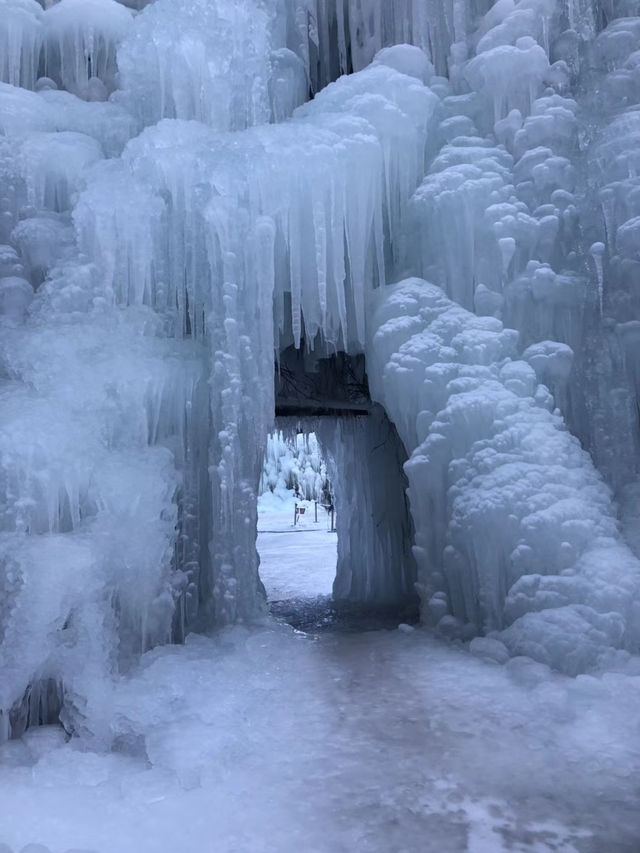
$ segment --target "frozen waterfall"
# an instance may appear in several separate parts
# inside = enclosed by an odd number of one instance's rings
[[[223,624],[266,618],[256,550],[257,492],[275,409],[274,369],[287,347],[302,348],[311,362],[337,353],[364,356],[374,416],[317,430],[345,472],[337,588],[358,599],[420,597],[423,623],[497,661],[523,654],[571,674],[617,665],[640,650],[639,473],[640,237],[640,4],[634,0],[162,0],[119,3],[114,0],[0,0],[0,738],[58,713],[69,730],[111,737],[97,721],[103,686],[150,647]],[[386,434],[387,417],[397,433],[381,462],[370,458]],[[403,498],[405,460],[410,515]]]

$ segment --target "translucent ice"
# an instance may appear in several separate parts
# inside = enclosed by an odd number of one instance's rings
[[[152,124],[163,118],[196,119],[221,130],[235,130],[269,120],[271,112],[269,98],[270,50],[286,46],[272,43],[270,36],[275,3],[258,4],[250,0],[217,0],[213,3],[206,0],[157,0],[138,16],[128,37],[120,48],[118,60],[125,100],[144,124]],[[281,93],[274,93],[280,114],[284,107]],[[280,78],[284,70],[281,61],[275,77]],[[295,75],[292,79],[294,93],[297,84]]]
[[[106,95],[115,88],[117,70],[116,61],[117,46],[132,26],[132,15],[124,6],[114,0],[61,0],[46,11],[43,16],[44,40],[44,63],[46,74],[67,90],[87,100],[106,100]]]

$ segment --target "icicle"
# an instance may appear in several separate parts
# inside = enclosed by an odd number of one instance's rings
[[[41,47],[43,38],[42,17],[42,7],[34,0],[0,0],[0,81],[32,90],[36,84]]]
[[[602,242],[596,242],[590,246],[589,252],[593,260],[596,271],[596,276],[599,311],[601,318],[603,315],[604,287],[603,262],[603,258],[605,247]]]

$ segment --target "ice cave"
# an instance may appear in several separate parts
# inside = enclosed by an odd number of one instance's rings
[[[637,853],[640,848],[640,23],[640,0],[0,0],[0,853]],[[384,612],[386,621],[317,632],[270,607],[267,587],[291,591],[289,567],[313,563],[324,600],[351,613]],[[337,529],[303,528],[293,557],[282,553],[300,500],[331,507]]]

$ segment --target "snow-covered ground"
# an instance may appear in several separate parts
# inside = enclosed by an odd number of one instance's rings
[[[258,549],[261,559],[260,576],[265,586],[269,600],[273,601],[330,594],[336,571],[337,547],[337,533],[331,531],[330,517],[325,509],[319,505],[315,522],[314,501],[297,501],[291,492],[273,492],[267,491],[260,496],[258,504]],[[294,526],[295,504],[305,509]]]
[[[138,669],[102,696],[101,709],[91,709],[117,737],[106,752],[77,738],[67,744],[61,729],[46,726],[0,748],[0,840],[16,851],[30,843],[44,844],[54,853],[89,851],[101,853],[478,853],[635,853],[639,850],[640,675],[614,673],[570,679],[522,657],[500,666],[408,626],[360,634],[337,631],[308,636],[271,620],[260,627],[235,626],[210,637],[191,635],[184,646],[162,646],[145,655]],[[335,565],[335,536],[306,516],[300,529],[292,531],[291,501],[266,495],[261,502],[260,528],[261,574],[271,598],[319,595],[329,590]]]

